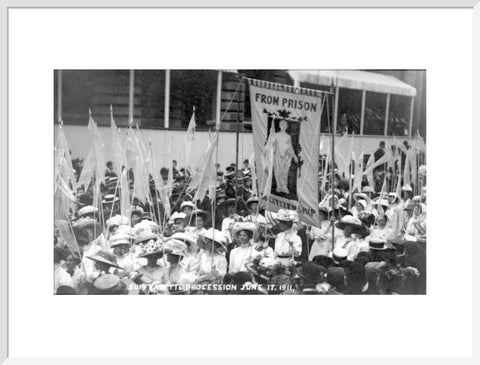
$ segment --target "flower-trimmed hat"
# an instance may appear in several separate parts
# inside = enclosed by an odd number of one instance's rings
[[[104,263],[116,268],[121,269],[123,268],[118,265],[118,264],[116,260],[116,256],[113,254],[109,252],[102,250],[100,250],[95,254],[91,256],[87,256],[87,258],[91,259],[91,260]]]
[[[296,211],[292,210],[280,209],[277,213],[275,219],[279,221],[288,222],[295,222],[293,223],[299,222],[298,214]]]
[[[142,258],[153,255],[163,255],[164,251],[164,244],[160,240],[154,241],[155,240],[150,240],[150,241],[142,246],[141,249],[140,253],[138,255],[139,258]]]
[[[135,240],[135,244],[138,244],[150,241],[150,240],[154,240],[155,241],[159,239],[158,235],[154,234],[154,233],[147,229],[140,231],[137,235],[137,236]]]
[[[246,231],[250,232],[252,236],[255,232],[257,228],[255,224],[256,223],[248,222],[237,222],[236,224],[235,222],[232,228],[232,235],[236,237],[241,231]]]
[[[187,247],[186,243],[177,239],[170,239],[165,242],[165,243],[163,247],[165,251],[165,253],[170,254],[181,256],[185,256],[187,248]]]

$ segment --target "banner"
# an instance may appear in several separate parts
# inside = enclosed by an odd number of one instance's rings
[[[276,212],[280,209],[288,209],[297,211],[300,219],[303,223],[319,226],[318,201],[318,185],[320,130],[320,124],[323,102],[321,94],[314,91],[249,79],[255,157],[259,191],[264,193],[260,200],[260,207]]]

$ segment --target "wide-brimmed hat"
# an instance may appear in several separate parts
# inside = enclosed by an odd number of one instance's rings
[[[159,240],[155,241],[152,240],[142,246],[140,251],[137,257],[142,258],[153,255],[159,255],[164,253],[164,246],[163,242]]]
[[[104,274],[94,280],[93,285],[96,289],[103,291],[107,291],[119,289],[121,288],[121,283],[120,279],[117,275],[109,274]]]
[[[200,235],[200,236],[214,241],[220,244],[225,248],[226,248],[226,243],[227,241],[225,235],[221,232],[213,228],[209,228],[205,233],[201,234]]]
[[[158,235],[154,234],[154,233],[147,229],[144,230],[139,232],[135,240],[135,244],[139,244],[145,242],[149,242],[147,241],[153,240],[155,241],[159,239]]]
[[[208,224],[211,218],[211,214],[207,211],[198,209],[194,209],[196,210],[192,210],[189,214],[188,213],[184,219],[184,223],[185,225],[194,226],[195,224],[195,218],[198,216],[202,217],[204,221],[204,225]]]
[[[91,256],[87,256],[87,258],[91,259],[91,260],[100,262],[105,263],[113,267],[120,269],[122,269],[118,264],[115,255],[109,252],[102,250],[100,250],[95,254]]]
[[[346,226],[351,226],[354,230],[358,232],[359,231],[365,230],[365,227],[364,227],[359,219],[350,215],[349,215],[342,217],[340,221],[335,224],[335,227],[344,230]]]
[[[89,218],[81,218],[73,224],[73,228],[74,234],[78,244],[82,246],[86,245],[99,237],[103,232],[103,228],[101,224],[97,221],[93,219]]]
[[[259,198],[257,196],[253,196],[251,197],[246,201],[246,205],[248,206],[252,203],[257,203],[259,202]]]
[[[130,219],[127,217],[118,214],[110,218],[106,221],[107,226],[112,226],[129,225],[130,223]]]
[[[185,256],[187,248],[187,246],[185,242],[177,239],[170,239],[165,242],[163,247],[165,251],[165,253],[172,254],[180,256]]]
[[[357,193],[353,194],[353,197],[355,201],[363,200],[365,201],[369,200],[369,197],[365,194],[367,193],[360,192],[362,193]]]
[[[315,263],[311,261],[306,261],[300,268],[296,270],[296,273],[302,278],[310,282],[317,283],[324,282],[325,278],[326,269],[322,266]]]
[[[113,247],[121,245],[129,245],[130,247],[132,238],[130,235],[123,233],[115,233],[109,240],[110,247]]]
[[[174,212],[170,217],[169,221],[171,222],[175,222],[175,220],[180,219],[184,220],[186,216],[186,214],[182,212]]]
[[[80,217],[90,214],[94,214],[98,212],[98,208],[95,207],[90,205],[86,205],[88,206],[85,206],[79,210],[78,210],[77,214],[79,218]]]
[[[234,198],[229,198],[227,199],[220,204],[227,206],[230,205],[233,205],[233,207],[236,203],[236,199]]]
[[[183,201],[180,206],[180,211],[183,211],[183,208],[188,207],[189,207],[193,210],[197,209],[196,205],[191,201]]]
[[[190,238],[183,232],[176,232],[171,236],[167,238],[167,240],[174,239],[176,239],[184,242],[188,245],[186,246],[191,246],[191,245],[195,246],[197,245],[196,241]]]
[[[386,241],[381,239],[375,238],[371,238],[369,241],[369,246],[370,250],[389,250],[387,249],[395,250],[395,247]]]
[[[254,234],[257,228],[256,227],[255,223],[249,222],[235,222],[232,228],[232,235],[236,237],[240,232],[241,231],[246,231],[251,232],[252,236]]]
[[[154,219],[151,212],[143,212],[145,213],[141,214],[140,219],[141,220],[148,219],[146,220],[154,221]]]

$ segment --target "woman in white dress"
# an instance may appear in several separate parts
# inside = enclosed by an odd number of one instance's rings
[[[256,227],[254,223],[235,223],[232,229],[232,233],[235,238],[240,245],[234,249],[230,252],[229,273],[235,273],[241,271],[247,271],[246,265],[256,256],[256,251],[253,246],[251,242]]]
[[[393,229],[387,226],[388,218],[386,214],[384,214],[376,217],[375,222],[375,226],[371,229],[371,233],[369,237],[371,239],[377,239],[385,241],[395,238]]]
[[[198,256],[199,264],[198,272],[200,277],[213,275],[223,277],[227,271],[227,261],[225,256],[226,248],[226,243],[227,241],[224,235],[219,231],[212,228],[209,228],[201,237],[205,243]]]
[[[276,191],[288,194],[290,193],[288,187],[288,175],[292,159],[298,164],[298,159],[294,151],[290,135],[285,132],[288,127],[288,124],[284,119],[279,122],[280,131],[275,133],[273,137],[274,159],[274,173],[276,184]]]

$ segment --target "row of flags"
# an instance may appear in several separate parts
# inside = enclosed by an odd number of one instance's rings
[[[152,203],[154,199],[151,195],[150,186],[150,178],[152,178],[156,189],[156,198],[162,202],[166,217],[170,216],[171,210],[170,201],[173,185],[173,170],[171,163],[174,158],[171,154],[173,150],[173,139],[167,139],[166,154],[166,160],[168,164],[168,178],[165,184],[154,156],[151,139],[146,146],[138,127],[134,128],[130,125],[127,132],[125,142],[122,142],[122,135],[113,118],[113,111],[111,106],[110,143],[111,147],[110,156],[113,163],[113,170],[119,178],[117,185],[120,190],[121,215],[130,216],[132,199],[136,198],[143,203]],[[55,147],[55,219],[67,219],[70,212],[74,210],[75,198],[74,190],[83,185],[86,190],[93,182],[93,205],[98,207],[100,203],[100,184],[105,182],[105,171],[107,159],[107,152],[100,133],[90,111],[88,129],[91,142],[90,148],[77,182],[67,141],[62,122],[59,127]],[[203,199],[208,192],[209,196],[215,196],[217,176],[215,166],[217,155],[219,132],[218,127],[214,134],[210,135],[207,147],[202,156],[195,164],[192,151],[195,142],[195,130],[196,126],[194,109],[184,140],[186,166],[192,175],[191,187],[196,191],[194,199]],[[130,189],[129,170],[133,172],[133,189]]]

